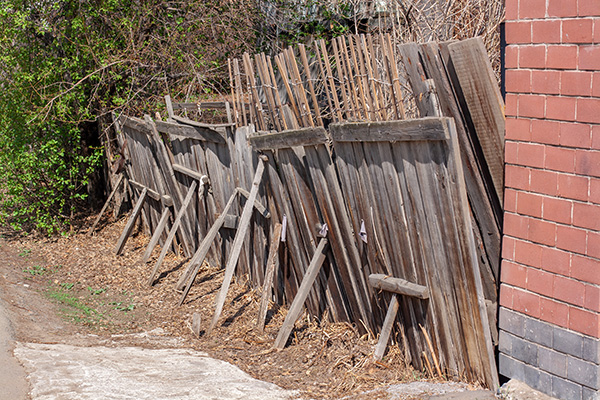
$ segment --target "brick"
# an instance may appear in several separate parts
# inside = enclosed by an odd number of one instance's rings
[[[600,204],[600,179],[590,178],[589,199],[589,201],[596,204]]]
[[[535,367],[526,364],[524,368],[524,382],[529,386],[534,389],[539,391],[544,390],[551,386],[551,375],[548,374]]]
[[[586,124],[574,123],[560,123],[559,131],[560,133],[560,144],[563,146],[569,147],[590,148],[591,144],[591,126]]]
[[[530,93],[532,89],[531,80],[531,70],[520,70],[510,69],[506,71],[506,75],[505,79],[506,89],[508,92],[519,93]]]
[[[532,70],[530,78],[531,83],[530,86],[530,91],[534,93],[547,94],[560,94],[560,71]]]
[[[505,24],[505,32],[506,42],[512,44],[522,44],[531,43],[531,22],[520,22],[507,21]]]
[[[552,376],[552,396],[558,399],[581,399],[582,393],[582,388],[581,386],[569,381],[556,376]]]
[[[561,43],[561,20],[542,20],[532,22],[532,43]]]
[[[582,355],[584,338],[581,334],[563,329],[564,328],[555,327],[553,331],[553,346],[554,350],[579,358],[582,358]]]
[[[505,112],[507,116],[517,116],[518,112],[518,95],[509,93],[507,93],[505,99]]]
[[[549,246],[554,246],[556,242],[556,224],[550,222],[532,218],[529,221],[528,239],[533,242],[543,244]]]
[[[593,39],[593,20],[590,18],[578,18],[576,19],[562,20],[562,43],[592,43]],[[561,2],[562,3],[574,3],[572,2]]]
[[[523,338],[539,345],[547,347],[552,347],[553,331],[553,325],[539,320],[528,317],[524,317],[524,333]]]
[[[543,297],[540,300],[540,318],[543,320],[558,326],[564,327],[568,327],[568,318],[569,308],[566,304],[557,302]]]
[[[513,305],[513,298],[514,290],[516,290],[509,286],[505,284],[501,284],[500,291],[500,305],[512,309]]]
[[[592,98],[578,98],[577,101],[577,120],[580,122],[596,123],[600,123],[600,112],[597,110],[600,110],[600,99]]]
[[[538,245],[518,240],[515,243],[515,261],[523,264],[535,267],[540,267],[541,263],[541,249],[539,245]]]
[[[567,368],[567,378],[572,381],[576,382],[582,385],[596,389],[598,389],[598,366],[593,364],[573,357],[568,357]]]
[[[542,196],[536,194],[532,194],[527,192],[518,192],[517,197],[517,211],[519,214],[523,214],[536,217],[541,218],[542,214],[542,204],[543,200]]]
[[[582,387],[582,400],[597,400],[600,398],[597,390],[591,389],[586,387]]]
[[[577,1],[550,0],[548,4],[547,12],[549,17],[572,17],[577,16]]]
[[[552,296],[553,292],[554,281],[555,275],[551,273],[536,269],[530,268],[526,268],[527,278],[527,283],[526,288],[531,291],[537,293],[547,296]]]
[[[499,327],[500,329],[521,337],[525,336],[524,335],[525,319],[522,315],[515,312],[504,307],[500,307],[499,314]]]
[[[584,306],[585,308],[596,312],[600,312],[600,287],[593,285],[585,285]]]
[[[600,3],[596,0],[578,0],[578,16],[600,16]]]
[[[540,95],[536,95],[522,94],[518,96],[518,115],[521,117],[540,118],[544,118],[545,114],[546,104],[546,96]]]
[[[545,146],[545,161],[544,165],[546,169],[555,170],[565,172],[574,172],[575,168],[575,157],[576,153],[575,150],[552,146]]]
[[[509,335],[506,331],[502,330],[499,331],[498,346],[498,351],[505,354],[510,355],[512,354],[512,346],[511,335]]]
[[[577,99],[570,97],[547,96],[546,101],[546,118],[551,119],[565,121],[574,121],[576,114]]]
[[[551,144],[558,145],[560,137],[560,123],[556,121],[542,120],[531,120],[531,138],[534,142],[546,144]]]
[[[512,213],[516,212],[517,191],[509,188],[506,188],[504,192],[504,210],[508,212],[512,212]]]
[[[512,260],[514,256],[515,239],[509,237],[505,235],[502,239],[502,257],[505,259]]]
[[[502,282],[518,287],[525,288],[527,283],[527,268],[506,260],[502,260],[501,269],[501,278]]]
[[[505,185],[508,187],[525,190],[529,190],[529,170],[530,169],[518,166],[508,165],[505,168]]]
[[[518,289],[514,289],[513,296],[513,309],[517,311],[521,312],[532,317],[539,318],[540,314],[540,296],[529,292]]]
[[[571,224],[572,207],[573,201],[550,197],[544,197],[542,204],[542,217],[546,220],[567,224]]]
[[[524,364],[500,352],[498,361],[499,363],[499,373],[507,377],[523,381],[524,373]]]
[[[554,196],[558,194],[558,178],[559,174],[555,172],[551,171],[532,169],[530,172],[530,182],[527,188],[534,192],[545,194]]]
[[[577,255],[573,255],[571,262],[570,276],[576,279],[593,284],[600,285],[600,261],[595,259],[583,256]]]
[[[512,351],[510,355],[518,360],[530,365],[537,365],[538,349],[538,345],[525,340],[513,335],[507,334],[508,338],[511,342]]]
[[[600,151],[595,151],[591,150],[587,151],[583,150],[576,150],[576,157],[575,172],[579,174],[589,176],[600,177]]]
[[[599,315],[598,313],[589,311],[574,307],[569,307],[569,329],[588,335],[595,337],[600,337],[600,326]]]
[[[528,235],[529,223],[528,219],[522,216],[515,214],[509,213],[505,213],[504,220],[504,234],[517,238],[526,239]]]
[[[588,232],[588,243],[586,255],[600,259],[600,233],[596,232]]]
[[[527,119],[511,118],[506,118],[506,140],[525,141],[531,141],[531,120]]]
[[[547,54],[546,67],[550,69],[576,69],[578,65],[578,46],[572,45],[548,45]]]
[[[566,378],[567,374],[567,358],[564,354],[542,347],[540,347],[538,351],[538,364],[541,369],[550,373],[561,377]]]
[[[593,125],[592,128],[592,139],[591,148],[593,149],[600,150],[600,125]]]
[[[560,79],[561,85],[560,94],[564,95],[581,96],[591,96],[592,80],[593,75],[591,72],[581,71],[562,71]]]
[[[581,46],[579,50],[579,70],[600,70],[600,46]]]
[[[518,0],[516,1],[510,1],[505,4],[505,19],[506,21],[510,21],[517,20],[519,17],[519,13]]]
[[[577,253],[584,254],[586,246],[586,231],[584,230],[568,226],[557,225],[556,242],[556,247],[565,250],[572,251]]]
[[[600,362],[600,340],[596,338],[584,337],[583,348],[583,359],[594,363],[599,364]]]
[[[518,68],[518,56],[519,48],[518,46],[514,46],[508,45],[505,49],[505,68],[509,69],[512,68]]]
[[[578,281],[560,276],[556,276],[554,280],[553,295],[554,298],[571,304],[579,306],[583,306],[584,302],[584,295],[585,285]]]
[[[533,68],[542,69],[546,67],[546,47],[543,45],[531,45],[529,46],[524,46],[520,47],[519,52],[519,68]]]
[[[592,96],[595,97],[600,97],[600,72],[595,72],[593,73],[592,84]],[[597,28],[600,32],[600,24],[598,24]]]
[[[596,205],[575,202],[573,206],[573,225],[580,227],[596,230],[596,231],[600,230],[600,206]]]
[[[518,143],[513,141],[506,141],[505,144],[505,162],[509,164],[518,164]]]
[[[541,18],[545,17],[546,11],[546,0],[527,0],[525,1],[520,1],[519,6],[519,19],[532,19]]]
[[[542,247],[542,263],[541,267],[545,270],[551,272],[562,275],[567,276],[569,275],[571,260],[571,254],[567,252],[552,248]]]
[[[560,197],[583,201],[587,201],[589,196],[589,178],[575,175],[562,174],[558,174],[558,194]],[[577,158],[577,152],[576,155]]]

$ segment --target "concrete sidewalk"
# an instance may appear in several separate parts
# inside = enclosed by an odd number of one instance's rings
[[[14,359],[12,352],[15,344],[14,339],[14,333],[8,317],[7,312],[2,300],[0,298],[0,389],[0,400],[23,400],[27,398],[27,387],[24,368]]]

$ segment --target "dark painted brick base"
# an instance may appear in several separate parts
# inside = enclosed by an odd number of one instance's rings
[[[600,388],[600,340],[568,330],[501,307],[499,317],[500,334],[499,339],[499,366],[501,375],[520,380],[535,389],[559,399],[570,400],[600,400],[599,392]]]

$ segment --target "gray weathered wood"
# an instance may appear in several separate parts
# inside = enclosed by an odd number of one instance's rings
[[[241,215],[238,227],[232,246],[231,252],[226,265],[223,283],[220,291],[216,298],[215,311],[214,315],[207,333],[210,334],[215,327],[221,314],[232,277],[234,273],[246,234],[250,226],[250,221],[254,207],[254,202],[258,194],[259,187],[264,171],[264,160],[261,156],[255,174],[250,193]]]
[[[154,248],[158,242],[163,233],[168,221],[171,214],[170,209],[171,208],[165,207],[162,214],[158,224],[148,244],[145,252],[142,258],[142,262],[145,263],[148,261]]]
[[[180,123],[200,128],[216,129],[219,128],[226,128],[235,126],[235,123],[232,122],[230,123],[210,124],[202,123],[183,117],[177,116],[173,116],[172,119]]]
[[[151,285],[154,283],[155,276],[163,262],[165,257],[178,229],[190,203],[195,193],[197,186],[197,181],[194,180],[191,185],[174,222],[172,227],[162,248],[161,252],[154,268],[149,277],[148,284]]]
[[[148,191],[145,187],[141,193],[136,203],[133,211],[116,245],[115,250],[116,255],[120,255],[130,234],[131,234],[132,230],[145,202],[147,195]]]
[[[142,191],[143,189],[147,190],[147,196],[155,200],[163,203],[167,206],[172,206],[173,202],[172,197],[168,195],[162,195],[156,191],[132,179],[129,179],[129,184],[138,190]]]
[[[330,129],[333,140],[339,142],[367,142],[388,141],[392,142],[403,141],[446,140],[448,139],[444,118],[439,118],[431,117],[410,120],[378,122],[340,123],[330,125]]]
[[[201,183],[203,183],[202,181],[207,179],[207,176],[200,173],[196,171],[190,169],[182,165],[175,163],[172,164],[174,171],[175,171],[183,174],[191,178],[201,181]]]
[[[264,205],[257,200],[254,201],[254,206],[259,213],[265,218],[269,219],[270,217],[270,213]],[[236,188],[241,196],[243,196],[247,201],[250,197],[250,192],[240,187]]]
[[[322,238],[319,243],[312,258],[309,266],[306,271],[300,287],[289,309],[283,324],[274,343],[274,348],[279,349],[283,349],[285,346],[296,321],[300,315],[306,299],[325,259],[326,256],[325,249],[328,243],[327,238]]]
[[[166,133],[172,138],[187,139],[192,139],[217,143],[225,143],[225,140],[221,134],[215,130],[205,127],[199,127],[177,123],[158,121],[155,122],[159,132]]]
[[[253,148],[257,150],[270,150],[300,146],[307,144],[317,144],[326,143],[328,139],[326,130],[320,126],[315,128],[304,128],[296,130],[289,130],[281,132],[262,132],[252,135],[248,139]]]
[[[182,305],[186,298],[198,272],[220,228],[222,227],[228,212],[232,205],[237,195],[237,191],[234,191],[219,217],[211,227],[202,241],[196,252],[190,261],[188,267],[177,283],[176,288],[179,290],[185,286],[178,305]]]
[[[267,270],[265,274],[260,303],[257,321],[257,328],[263,333],[265,324],[269,299],[271,293],[275,269],[277,262],[278,251],[281,239],[282,224],[277,223],[273,231],[273,235],[269,251],[269,255],[267,260]]]
[[[118,179],[118,180],[113,189],[109,195],[106,201],[96,219],[93,224],[88,233],[90,236],[93,234],[96,227],[111,201],[121,184],[123,182],[124,176],[125,175],[121,174]]]
[[[398,299],[396,294],[393,294],[389,305],[381,332],[373,356],[374,360],[379,361],[383,358],[391,332],[399,307]]]
[[[410,282],[403,279],[392,277],[382,274],[371,274],[369,277],[369,284],[374,288],[421,299],[425,299],[429,298],[429,291],[427,287]]]

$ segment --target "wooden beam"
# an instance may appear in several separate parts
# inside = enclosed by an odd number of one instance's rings
[[[136,203],[133,211],[118,241],[115,250],[116,255],[120,255],[123,249],[125,244],[133,229],[135,223],[141,211],[147,197],[148,192],[147,188],[144,188],[141,193]]]
[[[210,334],[216,325],[221,314],[229,287],[235,270],[242,247],[243,241],[250,226],[250,221],[254,207],[254,202],[257,196],[261,180],[263,175],[266,156],[261,156],[255,174],[252,184],[251,192],[243,209],[237,231],[231,248],[231,252],[225,270],[225,274],[221,290],[216,299],[215,312],[207,333]]]
[[[399,307],[398,299],[396,294],[393,294],[389,305],[380,335],[378,342],[375,348],[374,354],[373,356],[374,360],[379,361],[383,358],[391,332]]]
[[[283,324],[274,343],[274,348],[279,349],[283,349],[285,346],[296,321],[300,315],[305,301],[326,257],[325,248],[327,246],[328,242],[327,238],[322,238],[320,241],[303,278],[301,285],[289,309]]]
[[[219,230],[223,225],[229,210],[233,204],[238,192],[236,190],[230,197],[221,214],[208,231],[190,262],[185,272],[179,280],[176,286],[178,290],[185,288],[178,304],[180,307],[187,296],[197,274]]]
[[[156,191],[132,179],[129,179],[129,184],[135,188],[141,191],[145,189],[147,192],[148,197],[161,202],[167,206],[173,206],[173,201],[170,195],[162,195]]]
[[[206,184],[207,182],[208,177],[205,175],[179,164],[174,163],[172,164],[174,171],[175,171],[185,175],[193,179],[199,180],[202,183]]]
[[[365,122],[353,123],[336,123],[330,125],[330,131],[334,142],[376,142],[387,141],[391,142],[408,141],[448,140],[449,136],[446,126],[445,118],[429,117],[424,118],[399,121]]]
[[[146,250],[142,258],[142,262],[145,263],[149,260],[151,254],[154,248],[158,242],[166,226],[169,217],[171,213],[170,208],[166,207],[163,210],[163,211],[160,219],[147,246]]]
[[[200,128],[206,128],[210,129],[223,128],[231,127],[235,126],[235,123],[231,123],[211,124],[201,123],[184,117],[174,116],[173,115],[172,119],[183,124],[184,124]]]
[[[257,321],[257,327],[261,333],[264,332],[264,328],[269,300],[271,294],[274,274],[277,261],[278,252],[281,239],[282,225],[278,222],[275,226],[268,257],[266,273],[265,274],[260,303]]]
[[[217,143],[227,143],[223,137],[219,132],[208,127],[200,127],[156,120],[155,122],[157,129],[159,132],[168,134],[171,139],[177,138],[178,139],[192,139]]]
[[[294,147],[299,146],[314,145],[327,143],[328,139],[327,133],[323,127],[316,127],[314,128],[305,128],[294,130],[290,130],[279,132],[262,132],[249,136],[248,139],[253,148],[257,150],[269,150]]]
[[[427,287],[420,285],[401,279],[392,277],[382,274],[371,274],[369,277],[369,283],[372,287],[391,292],[421,299],[425,299],[429,298],[429,291]]]
[[[151,287],[153,285],[155,276],[163,262],[165,257],[179,227],[181,223],[183,216],[185,215],[191,201],[198,185],[195,179],[190,186],[181,207],[165,242],[163,245],[161,252],[154,268],[149,278],[148,283]]]
[[[89,231],[88,234],[90,237],[94,232],[94,231],[102,216],[108,207],[109,204],[118,189],[123,181],[124,177],[123,173],[119,177],[117,182],[108,197],[100,212],[92,226]]]
[[[270,213],[264,205],[257,200],[254,201],[254,206],[256,209],[264,218],[269,219],[271,215],[270,214]],[[236,188],[240,194],[248,200],[250,196],[250,192],[240,187]]]

